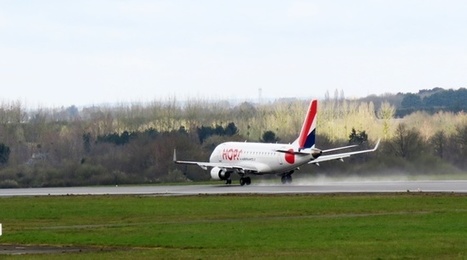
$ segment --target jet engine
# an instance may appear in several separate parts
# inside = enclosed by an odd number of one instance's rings
[[[211,170],[210,174],[212,179],[217,180],[226,180],[230,178],[230,172],[228,172],[224,169],[222,169],[218,167],[213,167]]]
[[[311,154],[313,158],[316,159],[320,156],[322,155],[322,150],[321,150],[314,148],[313,147],[312,152]]]

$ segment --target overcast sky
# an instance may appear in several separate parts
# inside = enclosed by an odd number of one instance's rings
[[[45,0],[41,1],[0,0],[0,102],[20,100],[30,106],[62,106],[159,100],[175,96],[180,100],[192,98],[209,99],[230,98],[256,100],[261,87],[263,98],[298,97],[323,98],[326,92],[343,91],[346,97],[360,97],[372,94],[411,92],[435,87],[452,88],[467,87],[467,1],[392,0],[318,1],[190,1],[101,0],[84,1]]]

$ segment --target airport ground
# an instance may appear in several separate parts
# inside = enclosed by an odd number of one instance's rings
[[[24,188],[14,189],[0,189],[0,197],[19,196],[75,195],[162,195],[166,196],[175,195],[195,195],[244,194],[296,194],[337,193],[382,193],[386,192],[390,193],[401,192],[442,192],[467,193],[467,180],[423,180],[413,181],[400,179],[396,180],[372,181],[373,180],[355,179],[337,180],[321,179],[296,178],[292,185],[281,185],[278,180],[266,180],[259,178],[254,178],[252,185],[241,186],[238,184],[226,185],[221,181],[215,181],[194,185],[185,184],[161,185],[123,185],[79,187]]]
[[[366,192],[292,193],[278,194],[264,193],[234,193],[239,188],[254,189],[258,187],[279,188],[273,185],[253,185],[248,187],[216,185],[211,190],[231,190],[227,193],[169,196],[163,194],[109,195],[69,195],[43,196],[37,195],[1,197],[0,219],[3,225],[3,233],[0,239],[0,258],[16,258],[15,254],[21,254],[21,258],[46,259],[107,259],[114,258],[215,259],[258,258],[262,259],[351,258],[366,259],[411,258],[464,259],[467,255],[467,192],[428,192],[421,190]],[[315,188],[319,186],[296,185],[283,187]],[[418,182],[413,187],[424,185],[434,185]],[[461,181],[461,187],[467,183]]]

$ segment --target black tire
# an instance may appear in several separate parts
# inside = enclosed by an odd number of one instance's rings
[[[243,186],[246,184],[245,179],[244,178],[240,178],[240,185]]]

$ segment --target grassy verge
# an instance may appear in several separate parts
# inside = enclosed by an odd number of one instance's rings
[[[3,235],[0,239],[0,244],[32,244],[93,246],[102,250],[66,254],[66,258],[193,258],[206,259],[229,258],[236,259],[248,257],[265,258],[397,258],[467,258],[467,196],[448,194],[404,194],[374,195],[355,195],[219,196],[161,197],[131,196],[82,196],[7,198],[0,199],[0,221],[3,225]],[[29,257],[47,259],[64,257],[63,253],[52,255],[29,255]]]

